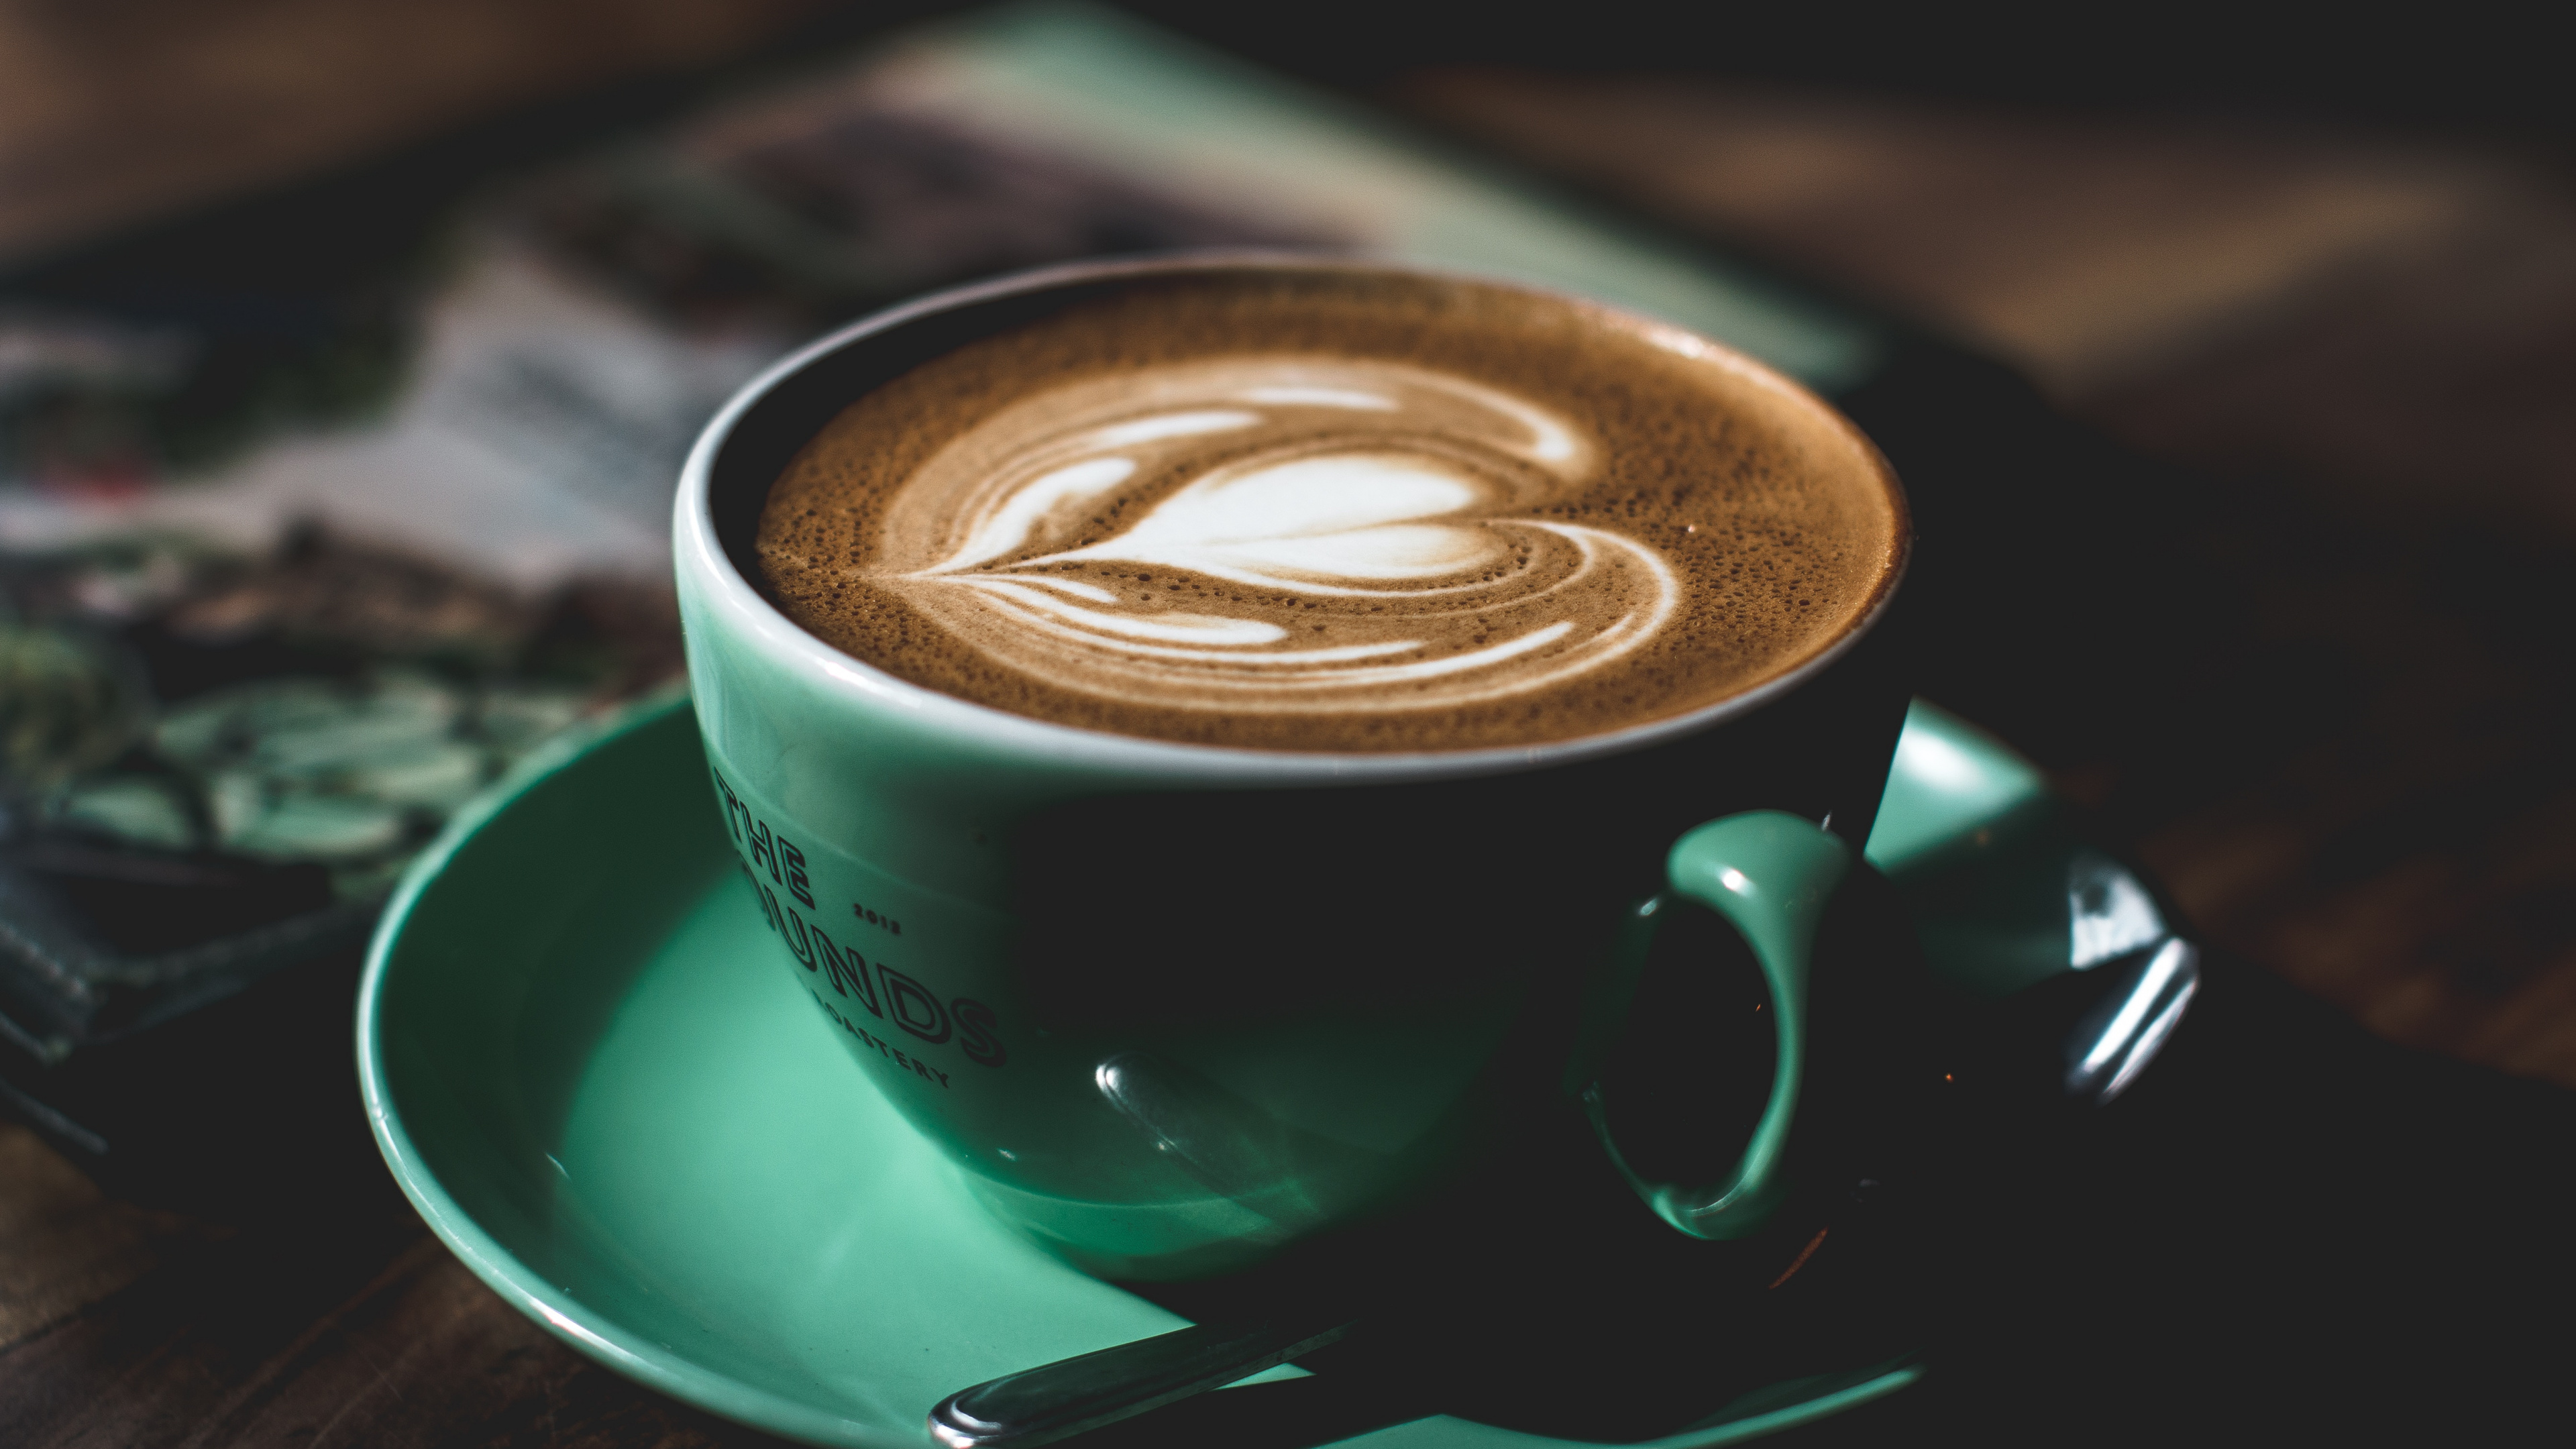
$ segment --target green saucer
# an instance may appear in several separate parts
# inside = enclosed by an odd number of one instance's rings
[[[433,1229],[493,1290],[583,1352],[638,1381],[730,1419],[817,1445],[925,1445],[925,1411],[949,1392],[1003,1373],[1180,1327],[1167,1310],[1072,1270],[983,1216],[948,1166],[901,1125],[766,955],[756,903],[739,888],[710,798],[693,719],[684,703],[654,708],[548,754],[455,823],[410,872],[375,937],[358,1011],[360,1066],[370,1120],[394,1174]],[[1870,855],[1898,871],[2039,798],[2036,774],[1981,735],[1918,704]],[[1723,1445],[1810,1420],[1902,1387],[1921,1372],[1907,1365],[1763,1391],[1656,1445]],[[1376,1449],[1560,1444],[1456,1418],[1430,1416],[1364,1435]]]

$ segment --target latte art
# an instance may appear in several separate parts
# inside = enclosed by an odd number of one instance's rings
[[[1232,710],[1345,710],[1470,703],[1549,685],[1620,658],[1671,621],[1680,583],[1657,551],[1612,530],[1535,516],[1589,479],[1597,450],[1569,419],[1476,381],[1397,363],[1330,357],[1260,356],[1199,359],[1053,390],[1003,410],[958,437],[908,480],[889,513],[877,581],[997,660],[1071,690]]]
[[[792,622],[876,669],[957,699],[1075,728],[1233,748],[1385,753],[1519,747],[1600,734],[1718,704],[1786,674],[1846,640],[1892,590],[1908,545],[1903,499],[1868,443],[1812,396],[1705,339],[1545,293],[1329,263],[1222,264],[1100,284],[913,357],[868,383],[781,471],[762,504],[754,547],[767,594]]]

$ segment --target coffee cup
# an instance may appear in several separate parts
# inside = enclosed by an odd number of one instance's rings
[[[1508,284],[1342,260],[1227,253],[1060,267],[937,294],[857,322],[772,367],[721,410],[690,455],[676,503],[676,566],[691,683],[717,803],[769,933],[744,949],[797,981],[859,1070],[999,1216],[1091,1273],[1147,1281],[1228,1272],[1333,1229],[1388,1218],[1501,1157],[1531,1112],[1588,1112],[1603,1160],[1673,1230],[1715,1240],[1759,1233],[1797,1183],[1801,1147],[1839,1085],[1815,944],[1831,913],[1845,911],[1908,699],[1892,615],[1911,540],[1901,488],[1868,440],[1804,388],[1707,338],[1590,303]],[[1766,1069],[1728,1100],[1656,1102],[1656,1116],[1709,1122],[1713,1165],[1688,1176],[1623,1137],[1622,1103],[1602,1093],[1647,960],[1670,958],[1676,919],[1708,921],[1750,972]]]

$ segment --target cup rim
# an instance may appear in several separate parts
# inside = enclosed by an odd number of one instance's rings
[[[1723,725],[1788,695],[1831,668],[1885,618],[1911,565],[1915,540],[1909,499],[1895,471],[1872,440],[1838,409],[1803,384],[1732,346],[1671,322],[1512,277],[1379,257],[1227,247],[1054,264],[931,292],[863,316],[792,351],[737,390],[701,430],[681,470],[674,505],[674,553],[678,573],[706,585],[709,602],[761,640],[806,678],[869,708],[893,707],[915,723],[1006,753],[1062,765],[1259,784],[1451,779],[1568,764],[1639,751]],[[1125,735],[1020,715],[918,685],[825,642],[784,615],[735,564],[719,533],[711,497],[716,461],[745,419],[780,385],[825,358],[926,318],[991,301],[1124,277],[1251,268],[1388,274],[1509,289],[1617,320],[1789,397],[1854,445],[1897,509],[1896,557],[1867,608],[1832,643],[1795,667],[1740,693],[1687,712],[1572,739],[1471,749],[1382,752],[1253,749]]]

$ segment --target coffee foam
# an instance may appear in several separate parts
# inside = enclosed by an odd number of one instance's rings
[[[1561,300],[1472,284],[1324,270],[1161,278],[937,358],[857,401],[807,447],[774,487],[757,536],[763,575],[784,611],[826,641],[919,683],[1025,715],[1161,738],[1292,750],[1445,749],[1575,738],[1709,704],[1793,668],[1846,633],[1889,584],[1904,545],[1902,504],[1868,448],[1820,406],[1693,338]]]

